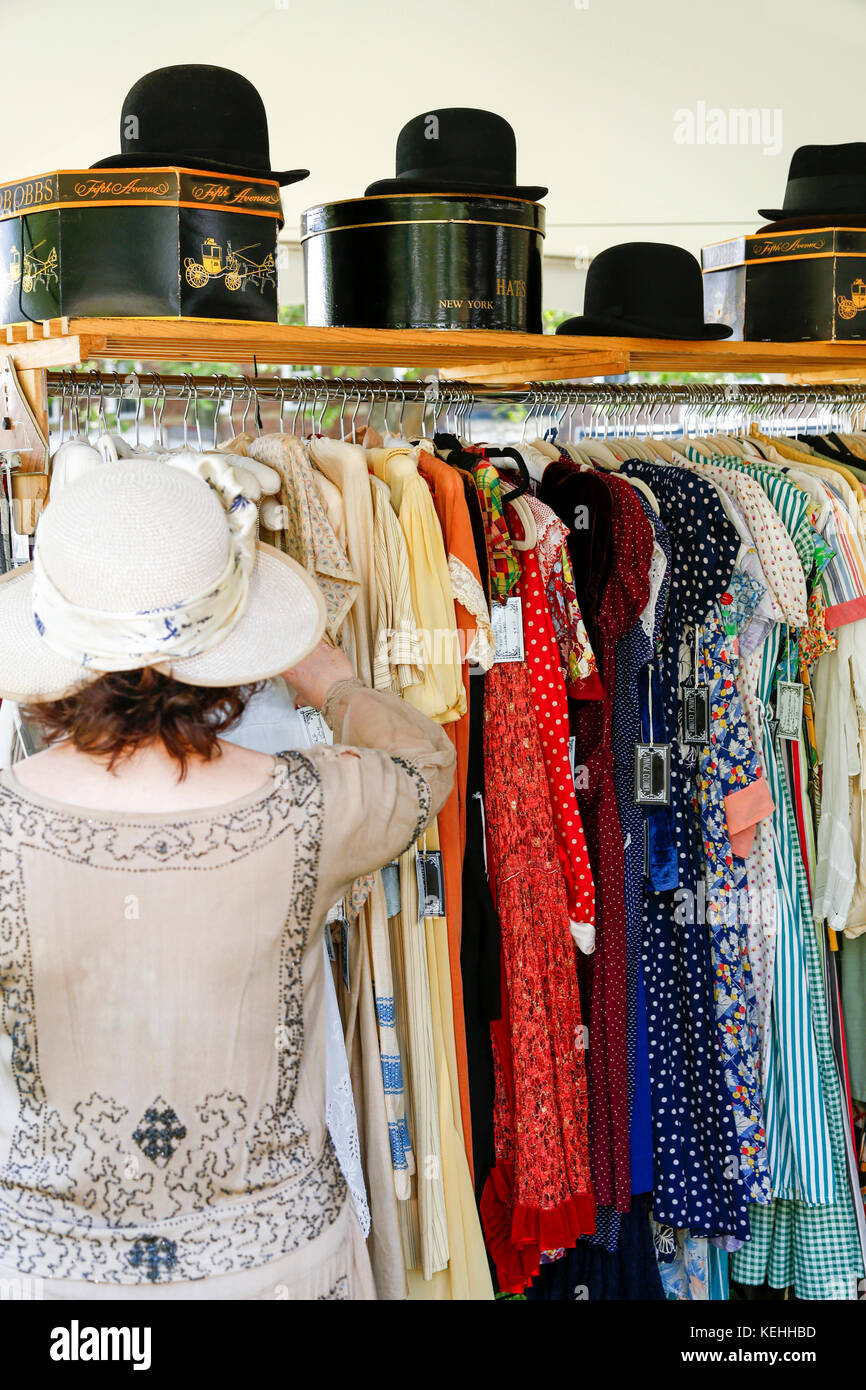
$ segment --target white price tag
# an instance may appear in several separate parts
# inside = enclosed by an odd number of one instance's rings
[[[510,596],[504,604],[495,602],[491,605],[491,618],[495,644],[495,662],[522,662],[525,657],[523,625],[522,620],[522,600],[517,596]]]
[[[325,722],[319,710],[310,706],[302,706],[297,710],[303,721],[307,736],[312,744],[333,744],[333,734]]]

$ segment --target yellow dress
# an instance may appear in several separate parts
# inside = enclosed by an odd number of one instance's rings
[[[439,1154],[435,1162],[426,1162],[420,1154],[413,1183],[433,1185],[444,1201],[448,1255],[447,1267],[426,1276],[419,1268],[408,1268],[409,1300],[493,1300],[493,1288],[462,1132],[454,1035],[446,918],[424,918],[427,974],[432,1025],[432,1057],[438,1113]],[[408,902],[404,901],[404,916],[414,914],[412,921],[417,920],[417,890],[410,880]],[[430,823],[422,845],[430,851],[439,847],[435,823]]]
[[[462,677],[459,640],[451,582],[441,528],[429,489],[417,469],[417,449],[399,448],[367,451],[374,474],[390,486],[392,502],[405,537],[409,558],[412,604],[422,637],[425,661],[423,682],[406,688],[405,698],[429,717],[441,723],[453,722],[466,714],[466,697]]]

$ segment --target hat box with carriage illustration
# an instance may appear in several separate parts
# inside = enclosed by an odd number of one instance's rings
[[[282,220],[279,184],[274,180],[169,167],[55,172],[0,186],[0,320],[2,324],[59,317],[198,317],[277,322],[277,239]]]
[[[856,341],[866,339],[866,142],[847,142],[833,145],[802,145],[792,155],[782,206],[758,211],[768,224],[755,233],[702,248],[706,318],[732,324],[735,339],[750,341]]]
[[[866,339],[866,228],[827,226],[756,233],[702,248],[706,320],[732,324],[735,339],[750,341],[806,342],[811,341],[858,341]]]

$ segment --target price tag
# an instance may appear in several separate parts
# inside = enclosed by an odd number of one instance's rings
[[[789,681],[778,681],[776,695],[776,715],[778,723],[777,736],[781,739],[797,741],[802,731],[804,698],[804,687],[801,682]]]
[[[325,942],[328,958],[333,963],[336,959],[336,955],[330,923],[325,922]]]
[[[495,662],[522,662],[525,656],[522,614],[522,600],[517,596],[510,596],[504,604],[496,602],[491,605],[491,620],[495,643]]]
[[[670,803],[671,788],[670,775],[670,744],[637,744],[635,748],[634,789],[634,796],[636,805],[666,805]]]
[[[326,919],[327,924],[337,923],[346,919],[346,912],[345,899],[341,898],[338,902],[334,904],[327,914]]]
[[[325,722],[319,710],[311,706],[301,706],[298,710],[304,725],[308,738],[312,744],[332,744],[334,735]]]
[[[704,684],[691,684],[681,687],[682,743],[689,746],[706,746],[709,742],[710,715],[709,688]]]
[[[427,917],[443,917],[445,912],[444,874],[441,851],[423,851],[417,850],[415,862],[418,891],[418,920],[419,924]]]

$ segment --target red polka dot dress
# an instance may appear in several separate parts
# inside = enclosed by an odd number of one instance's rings
[[[526,664],[531,686],[533,711],[538,731],[550,795],[557,849],[568,891],[569,912],[575,935],[585,950],[594,945],[595,892],[589,856],[569,762],[569,720],[567,696],[555,631],[543,586],[539,563],[534,550],[522,551],[523,566],[518,591],[522,604]],[[518,540],[523,539],[520,521],[510,506],[507,510],[510,533]]]
[[[484,679],[484,774],[489,882],[500,924],[503,967],[502,1014],[491,1026],[495,1075],[494,1130],[496,1160],[483,1191],[480,1206],[484,1234],[503,1291],[520,1292],[538,1271],[543,1250],[572,1247],[580,1236],[595,1230],[595,1209],[589,1168],[586,1081],[578,984],[565,883],[557,850],[551,804],[526,662],[496,663]]]

